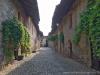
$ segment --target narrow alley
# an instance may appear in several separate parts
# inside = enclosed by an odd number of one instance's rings
[[[100,75],[100,0],[0,0],[0,75]]]
[[[91,69],[89,69],[86,67],[85,67],[82,65],[70,59],[66,58],[65,58],[61,56],[57,53],[55,53],[55,51],[50,48],[42,48],[38,50],[36,54],[38,54],[31,59],[31,60],[26,62],[19,67],[12,71],[8,74],[6,75],[97,75],[95,71]]]

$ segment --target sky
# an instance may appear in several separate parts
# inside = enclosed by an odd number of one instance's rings
[[[42,32],[43,32],[44,36],[47,36],[48,34],[51,30],[52,20],[52,16],[53,16],[56,5],[58,5],[59,4],[61,0],[37,0],[38,2],[39,11],[40,17],[39,27]]]

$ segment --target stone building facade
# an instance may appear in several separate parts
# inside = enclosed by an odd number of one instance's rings
[[[2,27],[1,23],[7,19],[11,18],[16,17],[25,25],[31,37],[31,50],[33,51],[39,48],[40,46],[40,39],[39,41],[40,37],[39,39],[40,34],[39,27],[38,28],[39,17],[38,8],[36,2],[35,4],[36,0],[31,0],[28,2],[24,2],[28,0],[23,0],[25,1],[19,0],[19,1],[17,0],[18,1],[8,0],[0,0],[0,62],[2,62],[1,58],[2,59],[1,55],[2,57],[3,55],[3,53],[2,42],[3,44],[2,40],[3,36],[2,38]],[[35,16],[30,14],[31,12],[33,14],[32,12],[36,12],[34,13],[35,15]],[[33,4],[30,8],[30,3],[33,3],[34,5]],[[28,12],[29,12],[30,11],[30,13],[29,13],[27,13],[27,12],[28,9],[29,10]],[[37,8],[33,9],[35,5],[35,7]],[[21,1],[22,1],[23,2],[19,2]],[[29,7],[27,8],[25,7]],[[24,9],[27,9],[26,10]],[[32,11],[31,10],[32,8]]]
[[[2,24],[1,26],[2,21],[3,21],[14,16],[16,16],[17,12],[17,9],[11,1],[12,0],[0,0],[0,54],[2,54],[2,49],[3,51],[2,44]]]
[[[64,44],[61,43],[58,39],[58,42],[57,42],[57,51],[63,54],[63,55],[74,59],[87,65],[87,66],[91,66],[91,50],[90,50],[90,44],[89,44],[89,41],[86,35],[84,33],[81,35],[81,39],[78,45],[76,45],[73,43],[73,36],[75,32],[75,29],[77,25],[79,24],[79,21],[80,21],[80,13],[83,12],[86,9],[86,6],[87,6],[87,0],[71,0],[69,2],[66,1],[65,3],[62,4],[63,0],[62,0],[61,4],[57,6],[58,8],[56,8],[55,12],[53,17],[53,23],[51,24],[56,25],[56,24],[59,24],[55,30],[55,31],[52,30],[52,32],[50,33],[50,36],[58,34],[59,35],[59,33],[61,33],[62,32],[64,34]],[[61,6],[61,4],[63,5],[65,4],[65,7],[66,9],[63,9],[64,8],[58,7]],[[55,41],[50,41],[50,44],[48,45],[53,46],[51,45],[52,43],[54,44],[55,43]],[[61,10],[66,13],[62,13]],[[68,6],[68,4],[67,3],[69,3],[70,5]],[[60,15],[60,16],[57,16],[57,15]],[[56,18],[57,20],[55,21]],[[71,1],[73,2],[71,3]],[[67,10],[66,12],[65,10]],[[56,17],[58,17],[58,19]],[[57,33],[55,33],[56,31]],[[54,47],[56,47],[55,45]],[[61,17],[61,16],[63,16]],[[59,19],[59,18],[61,18]],[[70,3],[71,3],[71,4]]]
[[[73,36],[75,33],[75,29],[78,24],[79,24],[80,18],[80,13],[84,11],[86,9],[87,1],[88,0],[83,0],[85,1],[81,0],[81,1],[77,0],[76,3],[73,4],[72,8],[64,18],[63,21],[64,19],[64,27],[63,31],[64,29],[65,44],[65,50],[68,50],[66,51],[65,51],[67,56],[77,59],[79,61],[84,62],[82,63],[89,65],[87,66],[91,66],[91,53],[89,43],[89,41],[87,37],[84,33],[81,35],[81,39],[79,44],[77,47],[73,42]]]

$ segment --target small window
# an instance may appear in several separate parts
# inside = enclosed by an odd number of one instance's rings
[[[18,20],[22,21],[21,20],[21,15],[19,11],[18,13]]]
[[[69,29],[73,28],[72,27],[72,14],[70,14],[70,20]]]

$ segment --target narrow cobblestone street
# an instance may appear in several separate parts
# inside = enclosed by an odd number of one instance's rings
[[[0,0],[0,75],[100,75],[100,0],[42,0]]]
[[[38,50],[37,55],[32,58],[31,60],[26,62],[19,67],[12,71],[8,74],[6,75],[98,75],[100,74],[96,74],[94,70],[89,69],[86,67],[85,67],[82,65],[72,60],[67,58],[67,59],[64,58],[58,54],[54,52],[54,51],[49,48],[40,48],[42,49]],[[75,73],[76,72],[78,73]]]

